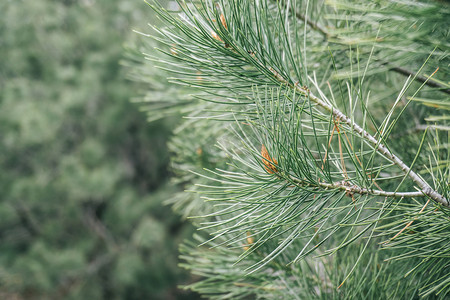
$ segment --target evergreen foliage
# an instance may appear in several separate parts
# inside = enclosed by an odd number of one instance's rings
[[[445,299],[450,295],[449,142],[450,7],[447,3],[436,1],[405,1],[383,0],[358,2],[345,0],[276,1],[272,0],[207,0],[203,1],[181,1],[167,9],[156,2],[149,3],[166,25],[153,28],[156,32],[142,50],[146,57],[169,77],[169,94],[147,99],[143,105],[151,117],[181,113],[185,118],[177,128],[170,144],[174,169],[186,191],[177,195],[173,205],[200,229],[193,239],[181,247],[184,267],[204,278],[187,287],[213,299],[410,299],[420,297]],[[145,82],[152,66],[135,68]],[[177,99],[173,90],[177,85],[179,91],[191,94]]]
[[[29,1],[0,1],[0,275],[0,299],[172,299],[178,297],[188,300],[192,293],[176,290],[176,285],[189,279],[189,274],[177,267],[177,244],[192,231],[160,203],[172,193],[173,188],[166,186],[168,157],[165,145],[174,120],[166,120],[151,124],[130,100],[141,86],[126,80],[120,62],[123,58],[123,44],[136,37],[130,28],[145,27],[149,16],[146,12],[147,5],[141,1],[83,0],[53,1],[49,0]]]

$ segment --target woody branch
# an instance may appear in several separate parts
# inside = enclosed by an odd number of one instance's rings
[[[274,76],[282,83],[293,88],[298,92],[303,95],[316,104],[332,114],[337,119],[351,127],[358,135],[372,144],[378,152],[382,154],[396,165],[416,183],[420,188],[421,196],[427,196],[439,203],[447,207],[450,206],[450,201],[434,190],[417,174],[410,168],[397,156],[393,153],[385,146],[375,138],[344,114],[338,109],[329,104],[318,97],[311,93],[309,89],[305,87],[301,87],[297,84],[291,84],[278,73],[271,68],[269,68]],[[395,195],[399,193],[391,193]]]

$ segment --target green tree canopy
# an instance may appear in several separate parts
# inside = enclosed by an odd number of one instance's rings
[[[170,196],[170,188],[166,188],[168,156],[165,144],[170,133],[171,120],[148,124],[145,117],[130,100],[142,86],[125,80],[126,71],[119,65],[124,55],[123,45],[133,39],[132,28],[144,27],[152,15],[144,2],[92,0],[80,1],[0,1],[0,142],[0,191],[0,299],[169,299],[181,294],[176,289],[177,282],[188,280],[187,276],[177,268],[176,249],[187,228],[160,203]]]

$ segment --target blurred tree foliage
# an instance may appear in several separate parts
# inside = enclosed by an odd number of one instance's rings
[[[148,23],[149,11],[143,1],[72,0],[60,1],[41,0],[37,1],[1,1],[0,6],[0,137],[1,144],[0,162],[0,299],[166,299],[195,297],[177,290],[175,285],[190,279],[177,268],[176,246],[189,230],[160,203],[171,195],[171,190],[165,187],[168,157],[165,145],[170,125],[168,120],[147,124],[145,118],[129,100],[135,93],[136,83],[126,82],[119,62],[123,54],[123,43],[133,35],[131,29]]]

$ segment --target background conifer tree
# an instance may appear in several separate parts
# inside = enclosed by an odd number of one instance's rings
[[[173,191],[166,183],[169,175],[167,171],[168,157],[165,144],[173,123],[171,118],[148,124],[146,118],[130,100],[141,85],[125,80],[126,73],[120,65],[124,53],[123,44],[129,44],[138,37],[130,28],[144,28],[153,15],[143,1],[98,0],[0,1],[0,276],[0,299],[14,300],[63,299],[194,299],[199,297],[194,293],[177,289],[177,284],[190,281],[188,272],[177,267],[177,246],[192,230],[166,207],[161,204]]]
[[[213,299],[410,299],[420,297],[444,299],[450,295],[449,146],[449,49],[450,7],[443,1],[365,1],[331,0],[327,1],[208,0],[204,1],[180,1],[167,9],[156,2],[149,3],[166,25],[158,28],[141,51],[169,77],[169,85],[154,86],[145,99],[151,119],[179,112],[184,116],[170,142],[175,181],[186,189],[171,200],[176,210],[192,220],[199,230],[192,240],[182,245],[183,267],[202,277],[199,281],[187,287]],[[135,67],[136,78],[146,81],[156,69],[148,65]]]

